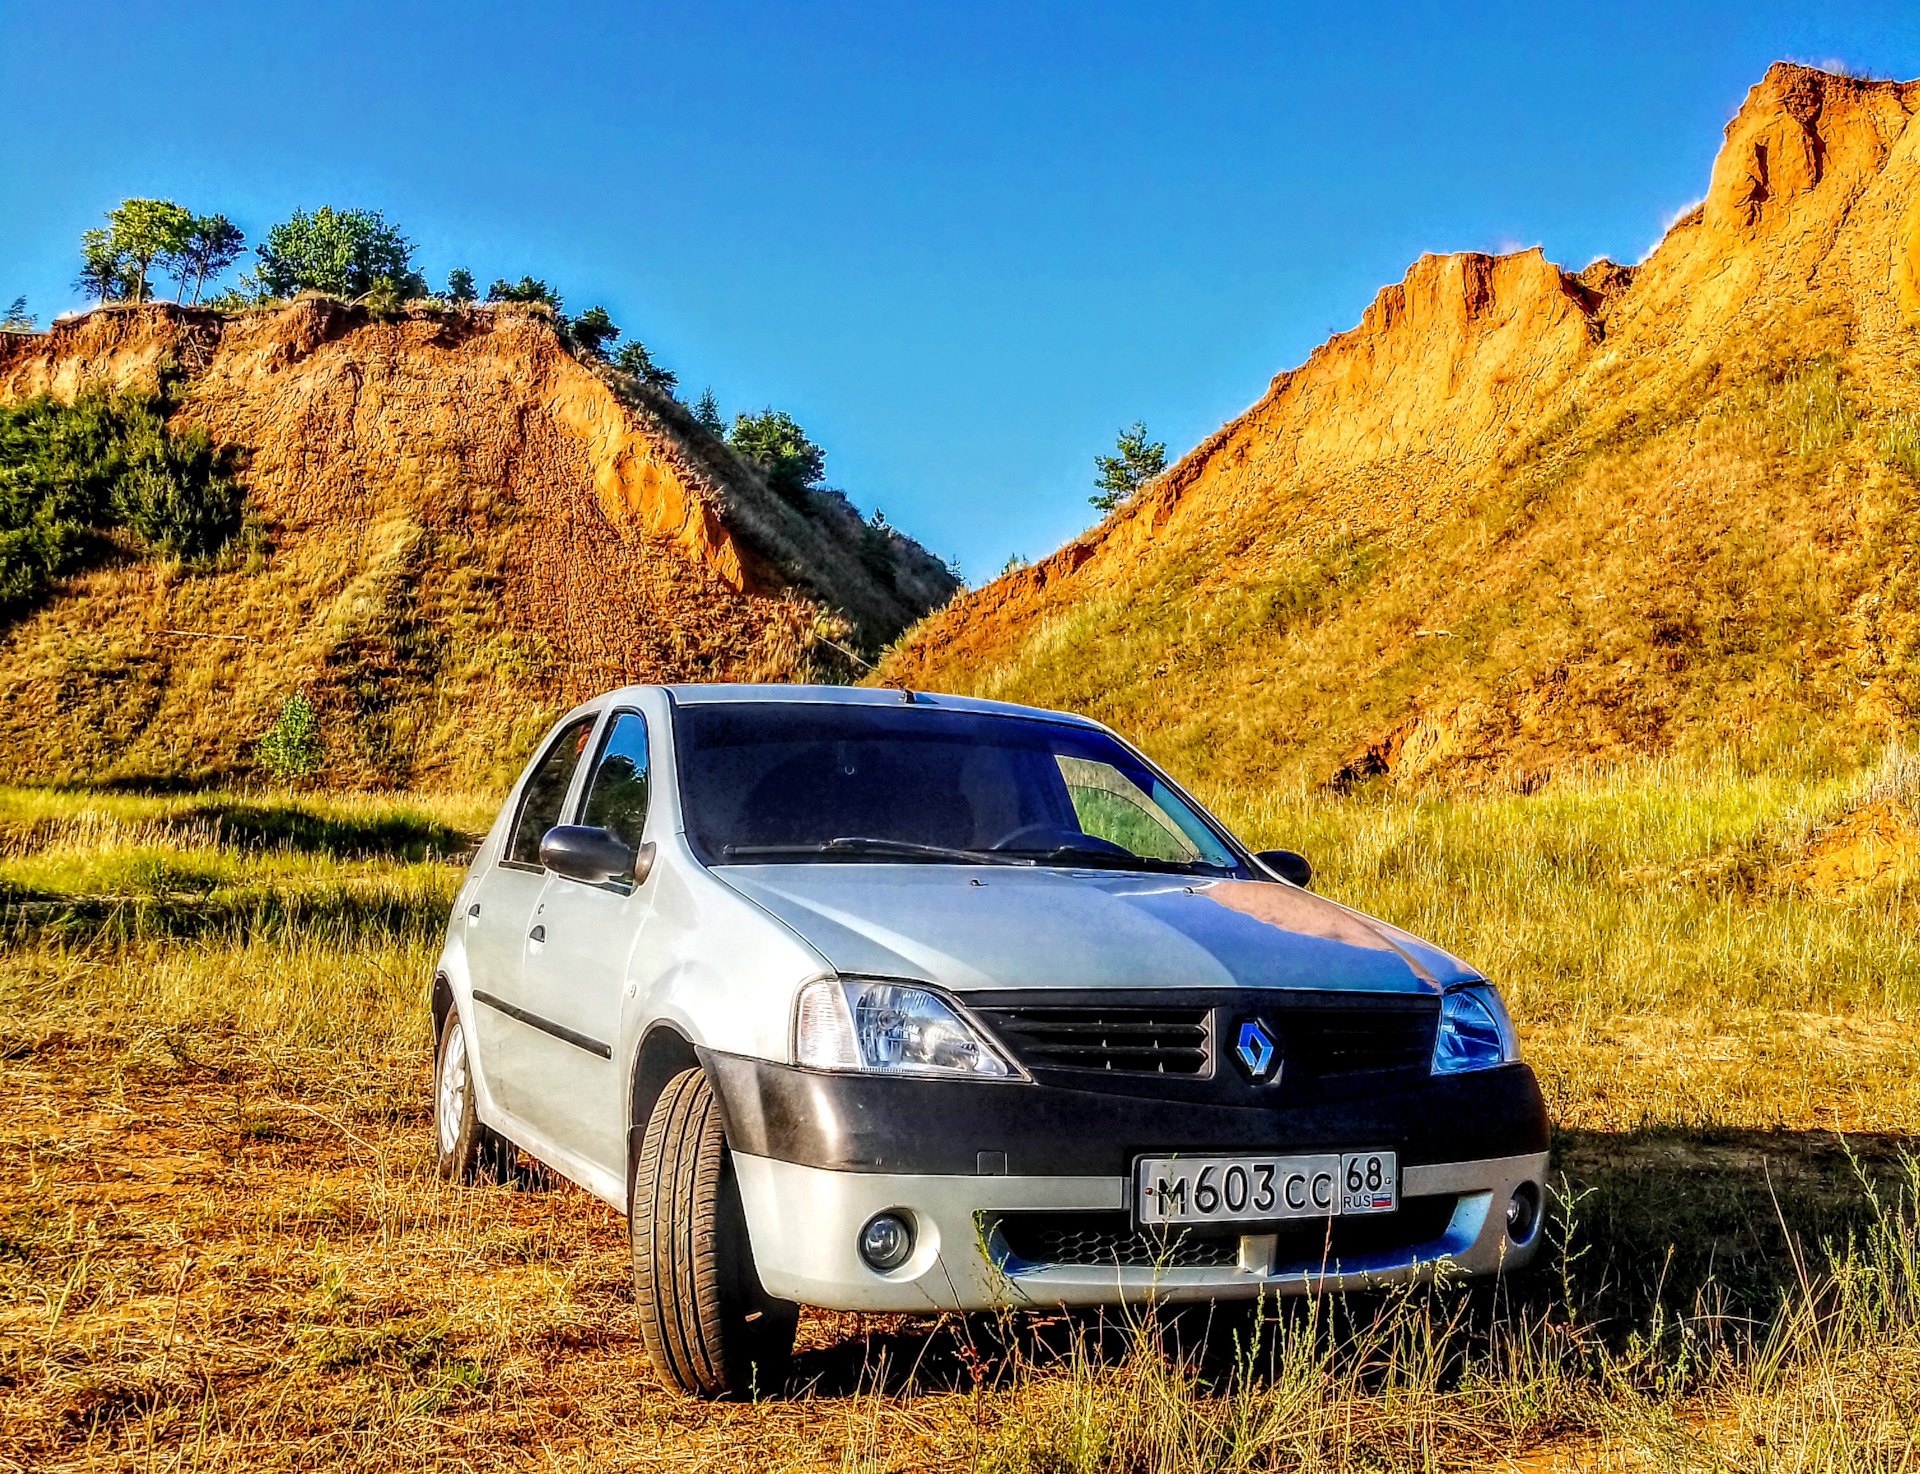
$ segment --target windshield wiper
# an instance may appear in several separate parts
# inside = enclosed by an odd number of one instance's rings
[[[726,858],[767,858],[779,855],[885,855],[950,860],[966,863],[1009,865],[1033,865],[1033,860],[997,852],[956,848],[874,837],[842,836],[823,842],[752,845],[727,845],[724,851]]]
[[[1179,861],[1117,853],[1109,849],[1063,845],[1040,850],[1020,850],[1007,852],[1031,858],[1029,863],[1044,864],[1067,863],[1084,868],[1101,868],[1141,870],[1157,873],[1219,873],[1222,868],[1203,861]]]

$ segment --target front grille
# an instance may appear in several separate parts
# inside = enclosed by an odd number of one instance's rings
[[[1136,1227],[1125,1211],[1011,1213],[1000,1217],[995,1229],[1000,1243],[1013,1257],[1028,1264],[1138,1268],[1216,1268],[1238,1264],[1238,1234],[1231,1228],[1205,1238],[1187,1230],[1164,1231]],[[1444,1236],[1458,1201],[1454,1195],[1407,1198],[1396,1212],[1299,1221],[1268,1228],[1248,1225],[1247,1232],[1277,1231],[1275,1267],[1282,1272],[1306,1272],[1365,1255],[1411,1251],[1436,1243]]]
[[[1234,1266],[1238,1260],[1238,1238],[1202,1238],[1181,1230],[1168,1234],[1135,1227],[1128,1212],[1086,1212],[1010,1214],[1000,1220],[998,1233],[1012,1256],[1031,1264],[1177,1268]]]
[[[1214,1009],[1206,1004],[1035,1003],[975,1005],[987,1023],[1029,1068],[1200,1078],[1210,1073],[1209,1035]],[[1302,1004],[1268,995],[1242,994],[1226,1005],[1219,1026],[1231,1034],[1233,1019],[1258,1011],[1277,1035],[1282,1079],[1330,1079],[1413,1068],[1425,1069],[1431,1057],[1436,1014],[1427,999],[1412,1008],[1403,1003],[1354,1002]]]
[[[1277,1011],[1272,1020],[1283,1036],[1282,1049],[1286,1069],[1324,1078],[1367,1072],[1427,1066],[1431,1060],[1436,1014],[1430,1009],[1327,1007],[1300,1007]]]
[[[1207,1072],[1207,1007],[1083,1007],[1037,1006],[989,1008],[979,1010],[994,1029],[1028,1066],[1141,1074],[1196,1076]]]
[[[1338,1260],[1350,1260],[1365,1255],[1412,1250],[1433,1244],[1444,1236],[1458,1202],[1456,1194],[1405,1198],[1395,1212],[1337,1217],[1330,1220],[1298,1221],[1279,1227],[1275,1264],[1280,1271],[1309,1271]]]

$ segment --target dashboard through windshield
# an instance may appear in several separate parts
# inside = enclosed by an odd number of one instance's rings
[[[1140,759],[1105,734],[1056,722],[928,707],[732,702],[676,705],[673,724],[682,803],[691,846],[706,864],[848,862],[1051,865],[1247,877],[1248,873],[1224,838]]]

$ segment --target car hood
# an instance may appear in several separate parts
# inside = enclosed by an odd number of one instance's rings
[[[1454,957],[1418,938],[1305,890],[1275,883],[1068,869],[837,862],[723,867],[713,873],[792,928],[843,974],[910,978],[954,989],[1240,987],[1418,993],[1481,976]]]

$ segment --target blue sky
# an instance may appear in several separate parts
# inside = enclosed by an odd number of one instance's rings
[[[1912,4],[1046,5],[575,3],[566,7],[362,3],[170,5],[0,0],[0,302],[24,292],[41,319],[72,306],[77,237],[124,195],[157,195],[230,216],[255,240],[297,206],[377,206],[409,234],[430,280],[466,264],[480,277],[543,275],[578,309],[599,301],[695,394],[710,383],[725,413],[772,404],[790,411],[828,451],[828,479],[981,579],[1012,555],[1039,556],[1089,524],[1092,457],[1138,417],[1177,454],[1242,409],[1423,251],[1543,245],[1554,260],[1637,259],[1704,186],[1723,125],[1769,62],[1782,56],[1902,77],[1920,76],[1920,8]]]

